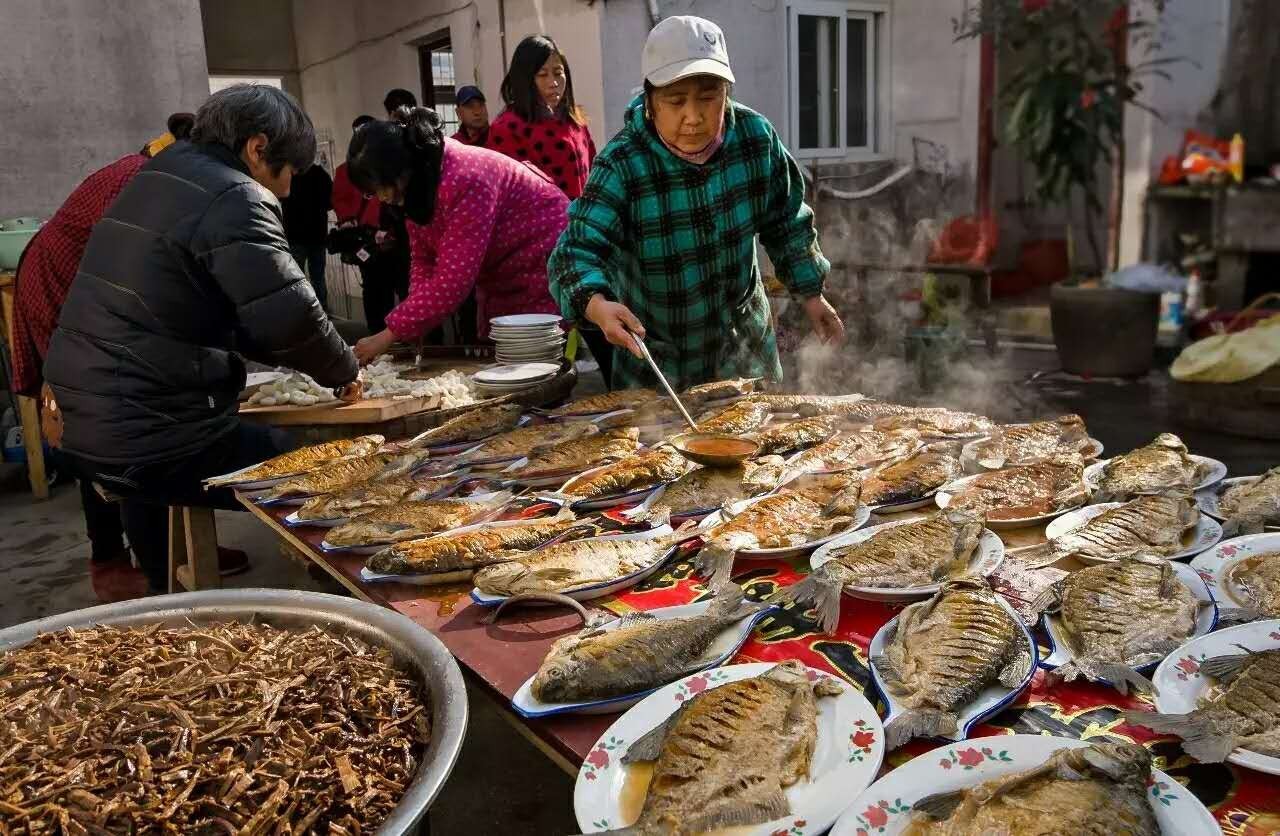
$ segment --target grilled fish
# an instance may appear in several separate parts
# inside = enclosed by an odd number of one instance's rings
[[[644,612],[634,612],[622,617],[613,629],[589,628],[578,634],[564,637],[554,643],[533,679],[531,689],[537,699],[547,702],[572,702],[607,699],[640,692],[664,685],[707,666],[704,656],[718,636],[728,627],[766,608],[770,605],[745,601],[740,586],[729,584],[718,590],[710,606],[702,614],[663,620]]]
[[[943,485],[955,479],[960,473],[960,464],[954,451],[945,447],[927,447],[907,458],[886,463],[875,470],[865,481],[863,487],[863,501],[872,506],[891,505],[919,500],[931,495]]]
[[[1053,681],[1071,681],[1081,676],[1090,680],[1107,679],[1123,694],[1131,686],[1148,691],[1152,683],[1135,669],[1159,660],[1182,644],[1194,632],[1199,602],[1177,576],[1167,560],[1161,557],[1136,555],[1074,571],[1045,590],[1036,600],[1033,608],[1059,614],[1059,623],[1071,647],[1073,659],[1049,674]]]
[[[408,475],[383,481],[367,481],[343,490],[310,498],[295,512],[299,520],[324,520],[350,517],[401,502],[428,498],[455,476],[418,481]]]
[[[531,452],[526,463],[518,468],[504,472],[505,476],[516,481],[550,475],[578,472],[602,463],[621,460],[633,454],[639,449],[638,430],[634,428],[610,430],[562,442]]]
[[[787,661],[758,676],[703,691],[687,702],[667,721],[633,743],[624,756],[623,763],[656,762],[638,821],[628,827],[606,833],[610,836],[664,836],[710,832],[725,827],[759,824],[792,814],[784,789],[808,777],[817,739],[817,698],[842,694],[842,686],[825,677],[811,683],[801,662]]]
[[[873,423],[874,428],[884,431],[914,429],[926,438],[958,438],[978,436],[991,432],[995,425],[988,417],[940,408],[916,408],[900,414],[889,415],[876,419]]]
[[[1219,614],[1221,623],[1230,622],[1236,623],[1263,619],[1280,618],[1280,551],[1250,555],[1233,564],[1227,571],[1225,581],[1235,598],[1246,603],[1247,607],[1240,609],[1220,609]]]
[[[1066,748],[1055,751],[1044,764],[1031,769],[989,780],[970,788],[929,796],[916,802],[904,836],[985,836],[989,834],[1124,834],[1128,836],[1162,836],[1147,796],[1152,773],[1152,755],[1141,745],[1129,743],[1101,743],[1083,748]]]
[[[704,544],[695,561],[695,567],[701,574],[710,578],[713,586],[719,586],[729,580],[735,554],[740,550],[782,548],[797,546],[823,538],[850,525],[858,504],[860,485],[855,474],[837,493],[817,487],[796,487],[764,498],[753,503],[731,518],[703,534]]]
[[[1141,496],[1119,507],[1107,510],[1075,529],[1036,549],[1023,552],[1024,562],[1042,553],[1051,557],[1051,562],[1068,557],[1099,561],[1109,561],[1128,554],[1144,553],[1168,557],[1183,550],[1183,534],[1194,529],[1200,516],[1192,497],[1182,494]]]
[[[824,632],[833,633],[838,623],[841,590],[846,586],[890,588],[908,588],[927,585],[966,574],[971,558],[982,534],[984,523],[983,515],[968,511],[947,510],[919,520],[878,530],[867,540],[832,551],[832,558],[795,585],[780,590],[774,597],[783,602],[812,603],[819,623]]]
[[[572,500],[593,499],[621,494],[654,486],[677,479],[690,470],[690,463],[674,449],[666,445],[643,451],[605,466],[595,472],[573,480],[565,486],[563,493]]]
[[[985,512],[988,520],[1011,520],[1038,516],[1083,505],[1088,500],[1088,493],[1082,478],[1083,470],[1080,460],[1047,461],[1028,465],[1012,466],[978,475],[958,488],[958,492],[953,494],[949,507],[978,509]]]
[[[463,533],[449,532],[423,539],[394,544],[372,555],[365,563],[371,571],[388,574],[425,574],[440,576],[440,583],[469,579],[474,570],[513,558],[521,551],[535,548],[578,527],[585,533],[595,532],[595,527],[578,520],[571,510],[565,509],[555,517],[516,524],[496,524]]]
[[[1198,672],[1219,681],[1219,688],[1212,690],[1196,710],[1184,715],[1163,714],[1134,710],[1123,712],[1127,722],[1144,726],[1157,732],[1182,736],[1184,751],[1196,760],[1207,763],[1223,762],[1233,750],[1239,748],[1270,757],[1280,757],[1280,648],[1215,657],[1201,661]]]
[[[472,461],[524,457],[538,451],[559,444],[595,434],[598,430],[595,424],[588,422],[556,422],[520,427],[500,434],[483,442],[463,459]]]
[[[890,694],[907,709],[885,725],[886,749],[894,750],[915,736],[955,735],[958,731],[958,713],[994,681],[1013,690],[1030,674],[1034,656],[1026,634],[1000,602],[984,578],[966,577],[945,583],[933,598],[911,604],[902,611],[885,644],[883,654],[871,660]]]
[[[870,429],[837,435],[801,453],[789,465],[789,470],[797,472],[817,472],[866,467],[883,462],[909,457],[922,448],[919,434],[914,431],[888,433]]]
[[[722,400],[746,395],[754,392],[761,378],[741,378],[729,380],[714,381],[693,386],[681,393],[680,399],[686,406],[704,404],[711,401]]]
[[[1223,526],[1224,537],[1232,537],[1240,535],[1261,533],[1267,525],[1280,526],[1280,467],[1269,470],[1255,481],[1246,483],[1237,483],[1224,490],[1219,501],[1219,509],[1226,519]]]
[[[736,467],[722,468],[699,467],[669,484],[658,501],[647,515],[638,515],[634,518],[659,519],[663,517],[677,516],[695,511],[711,510],[772,490],[780,479],[785,466],[781,457],[769,456],[755,461],[750,461]]]
[[[700,432],[736,435],[744,435],[758,430],[769,418],[771,414],[768,404],[748,399],[740,401],[708,418],[699,421],[698,426]]]
[[[479,517],[501,507],[511,500],[512,492],[502,490],[482,500],[472,499],[447,499],[407,502],[375,510],[330,530],[325,539],[330,545],[342,547],[367,546],[416,539],[472,523]]]
[[[422,433],[403,443],[407,447],[426,447],[480,440],[517,427],[523,408],[517,404],[503,404],[475,409],[449,419],[439,426]]]
[[[594,395],[571,402],[549,412],[552,417],[562,417],[574,415],[586,415],[610,412],[625,409],[631,409],[647,402],[656,400],[661,396],[654,390],[643,388],[616,390],[611,392]]]
[[[801,419],[760,431],[753,437],[761,446],[760,455],[782,454],[805,449],[827,442],[836,434],[838,418],[831,416],[819,416],[810,418]]]
[[[422,452],[398,453],[383,452],[331,461],[307,473],[284,481],[267,490],[263,495],[266,499],[277,499],[299,496],[312,496],[340,491],[370,480],[392,479],[406,474],[425,463],[427,458]]]
[[[386,439],[380,435],[368,435],[350,439],[326,442],[298,449],[272,458],[240,473],[212,478],[204,481],[207,487],[244,483],[305,473],[336,459],[372,454],[380,448]]]
[[[755,394],[752,399],[768,404],[774,413],[796,413],[803,417],[813,417],[819,415],[835,415],[853,419],[871,420],[899,407],[869,399],[859,393],[839,396],[795,395],[779,394]]]
[[[1184,444],[1175,434],[1161,433],[1152,443],[1110,460],[1103,466],[1095,493],[1095,502],[1107,498],[1127,498],[1139,495],[1159,493],[1172,490],[1193,490],[1203,475],[1200,465],[1190,458]]]
[[[611,582],[659,564],[669,556],[674,544],[691,536],[683,532],[642,539],[595,538],[551,545],[537,551],[502,556],[510,560],[478,570],[474,580],[476,588],[485,594],[510,596],[547,592],[566,592],[597,584]]]
[[[1065,454],[1079,454],[1091,444],[1083,419],[1072,413],[1050,421],[997,426],[988,439],[975,443],[976,452],[975,461],[978,466],[987,469],[999,469],[1007,466],[1029,464],[1053,458]]]

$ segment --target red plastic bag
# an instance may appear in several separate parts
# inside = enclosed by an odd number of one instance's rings
[[[949,221],[930,251],[928,262],[938,264],[966,264],[976,266],[986,266],[993,256],[998,242],[998,229],[993,217],[962,216]]]

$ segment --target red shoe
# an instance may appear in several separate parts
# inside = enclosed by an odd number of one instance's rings
[[[90,561],[91,584],[95,594],[101,603],[108,604],[144,597],[150,593],[145,575],[139,570],[133,567],[127,559],[106,561]]]
[[[246,553],[241,550],[218,547],[218,556],[219,572],[221,577],[229,577],[247,572],[250,567],[249,560]]]

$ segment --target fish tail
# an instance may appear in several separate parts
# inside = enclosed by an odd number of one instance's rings
[[[770,604],[746,600],[744,596],[744,590],[736,583],[728,582],[715,589],[715,595],[709,611],[732,622],[770,607]]]
[[[1243,624],[1263,619],[1265,615],[1256,609],[1237,607],[1233,608],[1219,607],[1218,612],[1218,628]]]
[[[1043,568],[1056,562],[1059,558],[1054,549],[1052,540],[1044,543],[1021,550],[1015,555],[1017,562],[1027,569]]]
[[[1228,519],[1222,523],[1223,539],[1239,536],[1263,533],[1265,526],[1263,517],[1250,517],[1241,516]]]
[[[1216,763],[1224,761],[1237,744],[1235,736],[1229,733],[1219,732],[1195,712],[1180,715],[1156,713],[1142,710],[1127,710],[1122,712],[1125,722],[1146,727],[1158,733],[1176,735],[1183,739],[1182,750],[1198,761],[1206,763]]]
[[[816,612],[816,618],[821,629],[828,634],[833,634],[839,622],[840,608],[841,580],[820,568],[797,583],[782,589],[772,595],[771,600],[780,604],[793,603],[800,604],[811,603]]]
[[[709,578],[711,586],[718,588],[729,582],[736,550],[714,541],[704,545],[699,551],[694,561],[694,568],[699,575]]]
[[[884,725],[886,750],[894,750],[916,737],[932,737],[954,735],[958,729],[957,717],[953,714],[933,709],[918,708],[907,710],[892,719]]]
[[[1130,688],[1145,692],[1150,692],[1153,686],[1150,680],[1130,666],[1118,663],[1105,663],[1097,666],[1097,676],[1111,682],[1116,689],[1122,694],[1128,694]]]

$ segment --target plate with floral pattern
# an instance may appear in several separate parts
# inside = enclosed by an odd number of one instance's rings
[[[843,687],[840,696],[818,698],[817,735],[809,776],[785,790],[792,814],[776,821],[733,829],[734,836],[769,836],[783,832],[789,836],[815,836],[826,831],[846,807],[850,796],[871,784],[880,768],[884,752],[883,728],[875,710],[863,695],[850,684],[827,673],[808,668],[810,680],[825,676]],[[775,663],[753,663],[721,667],[686,677],[651,694],[619,718],[599,739],[587,755],[574,787],[574,809],[582,833],[595,833],[624,827],[634,822],[643,803],[645,792],[636,782],[645,780],[647,769],[622,765],[622,758],[635,741],[661,724],[686,702],[706,690],[766,673]]]
[[[1213,548],[1199,555],[1191,561],[1191,567],[1197,571],[1216,599],[1226,607],[1251,609],[1255,606],[1242,594],[1233,578],[1235,566],[1248,558],[1263,555],[1271,555],[1266,559],[1280,561],[1280,533],[1264,533],[1238,537],[1222,541]]]
[[[1020,734],[977,738],[945,745],[917,757],[888,773],[856,797],[831,831],[830,836],[893,836],[906,833],[914,804],[926,797],[939,793],[964,789],[994,778],[1028,770],[1040,765],[1059,749],[1087,747],[1091,742],[1070,738]],[[1195,836],[1221,833],[1218,823],[1202,803],[1175,779],[1158,770],[1152,770],[1147,797],[1162,833]]]

